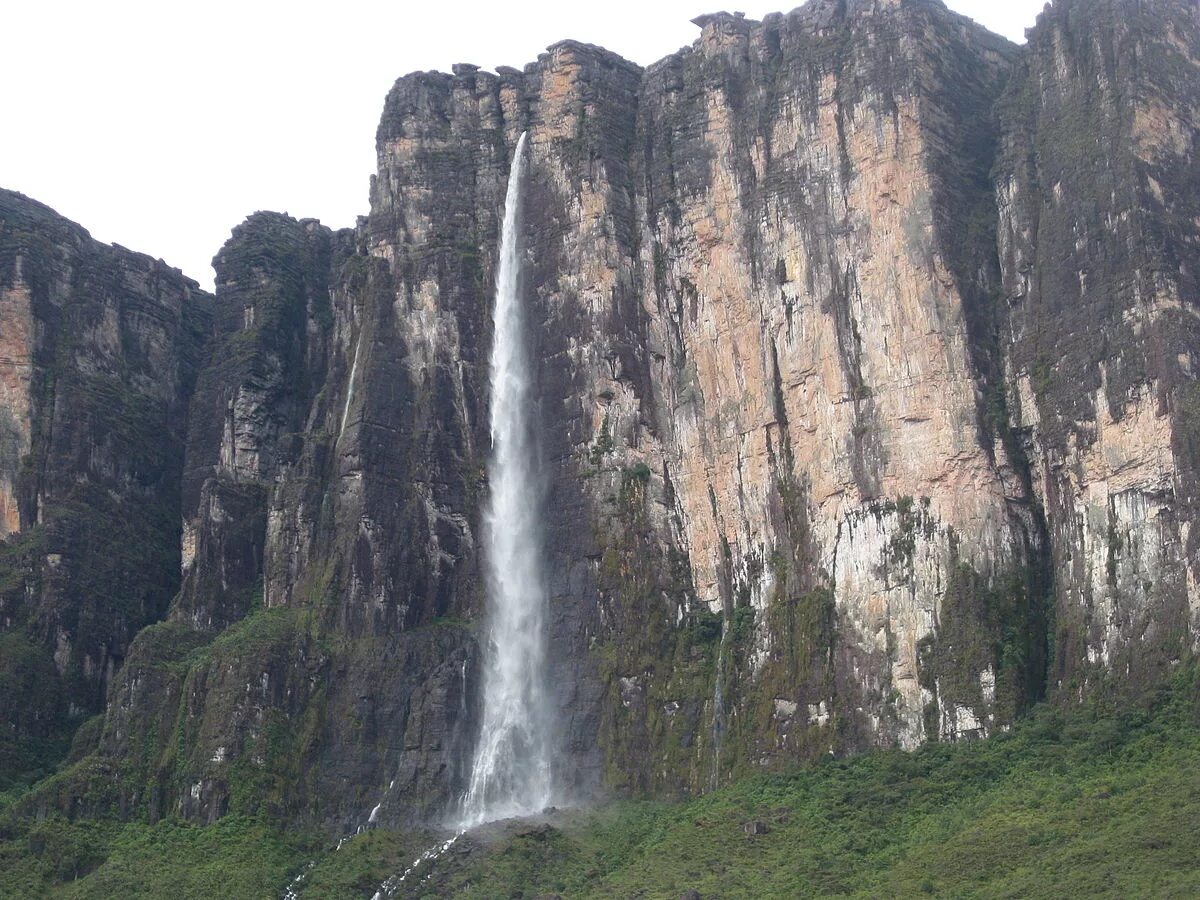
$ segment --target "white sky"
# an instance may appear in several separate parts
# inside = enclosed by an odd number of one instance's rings
[[[368,179],[374,168],[374,132],[386,93],[396,77],[418,69],[447,70],[455,62],[522,67],[552,42],[568,37],[600,45],[645,65],[693,41],[699,32],[688,20],[703,12],[741,7],[751,19],[796,5],[722,0],[604,0],[546,2],[345,0],[339,3],[275,0],[9,0],[0,18],[6,40],[0,59],[0,186],[23,192],[87,227],[96,238],[162,257],[211,289],[210,261],[236,224],[255,209],[281,210],[343,228],[368,211]],[[948,5],[1020,43],[1044,0],[949,0]]]

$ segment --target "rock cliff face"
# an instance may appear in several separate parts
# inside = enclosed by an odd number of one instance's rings
[[[997,173],[1008,404],[1049,522],[1057,600],[1054,686],[1074,694],[1113,671],[1136,684],[1152,682],[1195,646],[1199,625],[1196,443],[1198,248],[1200,233],[1200,11],[1194,3],[1060,3],[1043,15],[1002,105],[1004,135]]]
[[[99,245],[86,231],[20,194],[0,190],[0,533],[9,539],[0,547],[0,782],[39,770],[39,757],[53,762],[56,747],[84,717],[101,709],[104,696],[138,629],[161,619],[179,585],[179,497],[188,405],[207,331],[211,298],[175,269],[120,247]]]
[[[463,789],[478,704],[479,532],[488,448],[486,363],[500,215],[513,146],[528,131],[525,276],[540,394],[541,463],[547,471],[552,647],[563,779],[580,797],[604,790],[665,793],[706,789],[735,774],[858,749],[986,736],[1044,696],[1152,683],[1197,642],[1195,381],[1200,19],[1194,6],[1163,0],[1058,0],[1021,50],[929,0],[814,0],[784,17],[701,16],[698,42],[644,70],[598,48],[564,41],[523,69],[410,74],[391,89],[379,128],[370,215],[345,233],[271,214],[252,215],[221,252],[210,356],[195,386],[182,477],[182,587],[165,622],[142,631],[114,685],[94,753],[28,802],[83,811],[110,806],[205,819],[252,807],[336,825],[435,817]],[[17,367],[3,389],[23,390]]]

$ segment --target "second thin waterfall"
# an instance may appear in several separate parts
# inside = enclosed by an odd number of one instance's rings
[[[522,286],[521,211],[526,135],[522,133],[515,150],[506,193],[494,312],[494,335],[490,362],[492,455],[488,470],[491,495],[484,522],[488,609],[481,724],[469,788],[464,801],[461,824],[466,827],[492,820],[540,812],[553,798],[549,700],[545,682],[545,615],[547,602],[541,528],[543,494],[534,424],[535,406]]]

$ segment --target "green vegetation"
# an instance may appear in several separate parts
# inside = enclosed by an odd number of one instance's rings
[[[346,843],[340,851],[325,854],[313,868],[307,871],[302,886],[296,893],[304,900],[341,900],[345,898],[370,898],[386,878],[405,871],[418,857],[445,838],[426,832],[404,832],[385,830],[372,830],[358,836]]]
[[[622,470],[622,477],[623,489],[627,489],[632,482],[640,482],[643,486],[648,482],[651,475],[651,471],[645,463],[640,461],[635,464]]]
[[[609,693],[597,738],[609,762],[607,780],[613,788],[632,793],[686,791],[700,784],[704,747],[693,737],[712,689],[724,619],[704,609],[688,610],[692,576],[685,557],[671,550],[662,553],[645,506],[651,471],[644,462],[622,469],[612,517],[595,535],[601,551],[599,578],[602,601],[611,631],[593,650]],[[683,623],[676,623],[679,609],[687,610]]]
[[[942,705],[959,704],[979,709],[986,707],[980,675],[990,669],[994,679],[995,697],[993,708],[998,723],[1008,724],[1040,698],[1045,672],[1044,621],[1039,599],[1030,590],[1030,573],[1018,568],[991,583],[969,565],[960,561],[951,571],[940,613],[939,630],[918,643],[921,683]],[[937,732],[934,722],[926,722],[931,735]],[[926,713],[937,715],[934,703]]]
[[[61,687],[51,654],[44,647],[36,645],[20,632],[0,634],[0,720],[7,725],[0,728],[0,791],[19,789],[50,773],[70,746],[70,722],[65,713]]]
[[[605,456],[613,451],[614,443],[610,429],[610,415],[606,412],[602,421],[599,433],[590,453],[590,458],[594,467],[601,464]]]
[[[1006,897],[1107,896],[1196,896],[1200,891],[1200,858],[1194,853],[1200,817],[1200,671],[1192,666],[1145,704],[1116,711],[1097,705],[1068,713],[1043,705],[1009,733],[976,743],[930,745],[914,753],[884,752],[825,762],[793,774],[749,777],[713,793],[684,803],[618,802],[589,813],[570,814],[555,826],[521,827],[485,846],[466,838],[455,851],[414,873],[412,897],[534,897],[538,896],[675,898],[693,888],[703,897],[888,896]],[[386,876],[402,870],[437,839],[425,833],[377,831],[358,836],[337,853],[309,832],[284,834],[252,818],[232,816],[206,828],[167,821],[152,826],[101,821],[69,823],[60,817],[4,823],[0,804],[0,897],[275,897],[308,860],[316,860],[299,891],[307,900],[367,897]]]
[[[1094,709],[1068,715],[1045,706],[1011,733],[982,742],[954,746],[932,745],[912,754],[891,751],[826,763],[792,775],[750,777],[710,795],[681,804],[618,803],[558,829],[530,829],[463,861],[444,863],[429,876],[440,897],[533,897],[550,891],[566,897],[676,897],[693,888],[703,897],[892,896],[1014,897],[1095,896],[1195,896],[1200,890],[1200,862],[1195,853],[1195,829],[1200,823],[1200,709],[1194,672],[1158,697],[1152,708],[1105,715]]]
[[[289,873],[312,845],[312,834],[286,835],[253,820],[230,816],[207,828],[168,821],[153,825],[116,823],[111,821],[69,822],[59,816],[31,825],[0,843],[0,897],[23,898],[52,897],[73,898],[175,898],[180,899],[277,897],[289,879]]]

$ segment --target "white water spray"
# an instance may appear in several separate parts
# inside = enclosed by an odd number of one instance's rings
[[[426,863],[435,862],[447,853],[462,835],[460,830],[451,837],[427,850],[407,867],[403,873],[395,874],[389,877],[372,896],[371,900],[387,900],[394,897],[405,881],[412,877],[419,867]]]
[[[489,465],[490,501],[484,521],[488,599],[488,641],[484,656],[482,723],[460,825],[467,828],[491,820],[535,813],[549,806],[553,795],[549,705],[544,678],[546,592],[540,529],[542,493],[533,423],[534,400],[521,289],[521,190],[525,167],[525,133],[515,149],[507,189],[499,258],[490,367],[491,391],[490,425],[493,454]]]

